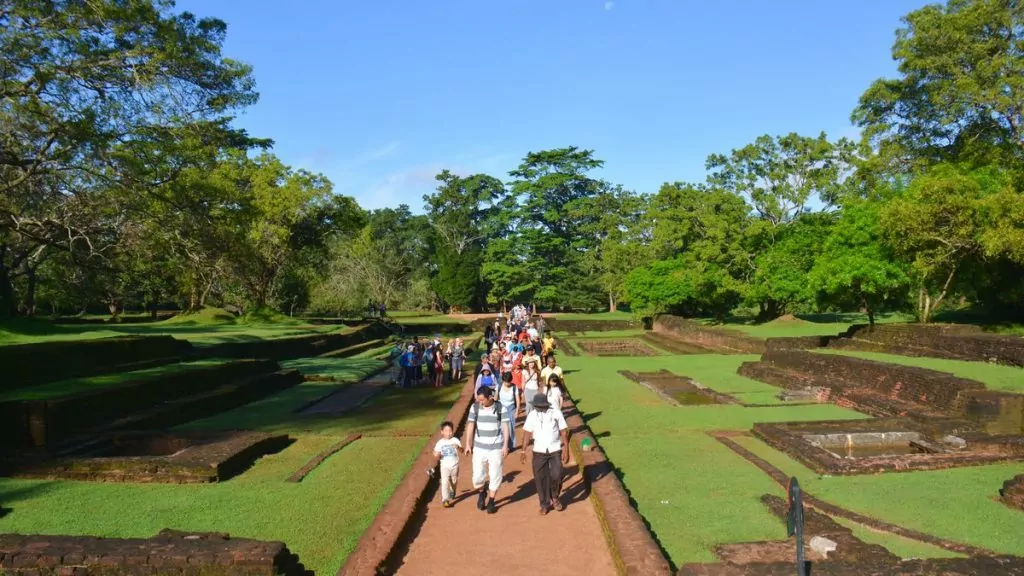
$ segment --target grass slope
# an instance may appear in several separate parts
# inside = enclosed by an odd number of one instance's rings
[[[134,382],[152,380],[172,374],[186,372],[227,363],[227,360],[213,359],[202,360],[165,365],[147,369],[101,375],[97,376],[64,380],[30,387],[16,389],[0,393],[0,401],[21,400],[38,400],[47,399]]]

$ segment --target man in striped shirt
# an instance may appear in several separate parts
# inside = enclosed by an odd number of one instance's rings
[[[470,408],[465,439],[465,452],[472,455],[472,478],[474,489],[480,490],[476,506],[481,510],[486,509],[490,515],[496,512],[495,497],[503,478],[503,461],[508,453],[508,440],[510,436],[510,414],[504,413],[500,404],[495,401],[493,387],[481,386],[477,391],[477,402]]]

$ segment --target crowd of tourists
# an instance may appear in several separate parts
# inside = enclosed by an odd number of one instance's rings
[[[415,336],[406,344],[396,343],[391,352],[392,370],[392,382],[404,388],[418,386],[441,387],[447,382],[458,382],[463,376],[462,368],[467,357],[463,338],[451,338],[443,345],[440,337],[428,338],[423,340]]]
[[[471,457],[473,487],[478,508],[492,514],[497,511],[496,498],[504,477],[503,463],[509,453],[521,447],[520,462],[526,463],[528,454],[532,455],[532,468],[542,516],[553,510],[563,511],[565,505],[560,499],[564,464],[569,458],[567,425],[561,408],[564,391],[563,373],[555,358],[556,344],[552,335],[545,332],[545,321],[539,317],[533,318],[525,306],[515,306],[507,317],[501,315],[485,330],[485,351],[480,357],[475,376],[476,402],[470,407],[464,440],[456,439],[454,423],[444,422],[434,452],[440,465],[442,506],[453,507],[461,453]],[[521,439],[517,444],[516,431],[520,415],[523,419]]]

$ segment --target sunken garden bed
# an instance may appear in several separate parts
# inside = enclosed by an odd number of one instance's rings
[[[963,429],[963,422],[956,420],[934,420],[924,424],[900,418],[866,420],[772,423],[754,424],[753,434],[774,448],[791,456],[819,474],[846,475],[941,469],[1024,460],[1024,439],[1019,436],[1003,436]]]
[[[284,543],[230,537],[226,534],[181,532],[173,530],[164,530],[149,539],[133,538],[104,538],[84,536],[0,534],[0,574],[44,576],[70,575],[79,576],[122,574],[145,575],[177,575],[200,574],[207,576],[305,576],[311,574]]]
[[[18,453],[9,455],[0,462],[0,475],[21,478],[74,480],[87,481],[190,484],[223,481],[244,471],[259,457],[282,450],[292,442],[287,435],[275,435],[257,432],[231,432],[192,434],[127,432],[104,435],[54,455]]]
[[[666,370],[648,373],[636,373],[624,370],[619,372],[623,376],[654,391],[671,404],[682,406],[689,405],[723,404],[736,403],[736,399],[728,395],[718,393],[686,377],[679,376]]]
[[[575,345],[586,354],[600,356],[655,356],[660,354],[655,350],[639,339],[581,339],[574,341]]]

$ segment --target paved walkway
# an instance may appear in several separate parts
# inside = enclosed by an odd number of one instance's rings
[[[303,410],[301,414],[342,414],[362,405],[370,399],[381,392],[391,384],[389,370],[384,371],[370,377],[370,378],[342,386],[339,390],[333,393]]]
[[[439,493],[434,494],[411,540],[397,573],[403,576],[457,576],[481,574],[567,576],[613,576],[616,571],[599,522],[575,461],[566,464],[562,500],[567,505],[563,512],[553,511],[541,517],[529,459],[525,465],[520,464],[520,451],[508,455],[504,463],[505,481],[497,496],[498,511],[494,516],[478,510],[471,484],[471,461],[467,456],[462,458],[455,506],[449,510],[441,507]]]

